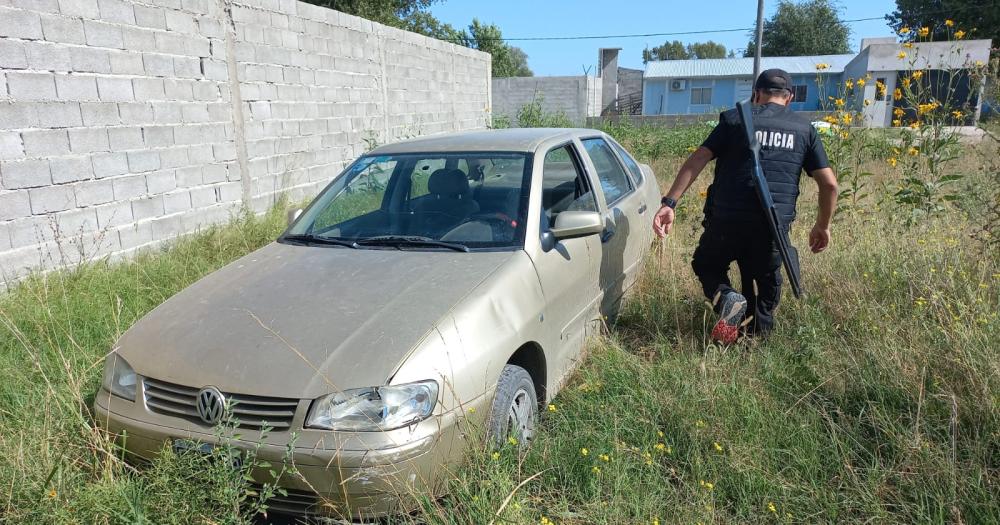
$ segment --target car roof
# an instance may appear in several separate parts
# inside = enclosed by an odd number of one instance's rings
[[[572,128],[512,128],[510,129],[466,131],[431,135],[402,141],[381,146],[371,151],[368,155],[377,155],[406,153],[492,151],[515,152],[533,152],[543,143],[552,139],[561,139],[569,140],[575,137],[602,135],[601,131],[592,129]]]

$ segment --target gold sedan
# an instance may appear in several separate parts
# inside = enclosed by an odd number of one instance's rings
[[[329,184],[276,241],[212,273],[160,305],[126,332],[108,357],[103,385],[94,403],[100,426],[127,437],[123,444],[132,455],[145,459],[172,449],[208,450],[223,438],[238,449],[255,449],[258,458],[275,463],[292,460],[298,473],[279,479],[288,492],[269,501],[272,510],[322,513],[362,519],[406,510],[408,495],[440,494],[449,471],[461,461],[467,445],[458,425],[471,414],[481,414],[490,439],[532,439],[539,407],[554,396],[580,359],[585,338],[605,315],[614,315],[624,293],[634,281],[652,236],[648,223],[660,197],[654,175],[607,135],[595,130],[517,129],[438,135],[379,147],[355,161]],[[272,481],[264,471],[253,473],[261,482]]]

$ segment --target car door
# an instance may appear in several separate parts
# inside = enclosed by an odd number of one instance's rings
[[[604,199],[606,230],[602,236],[600,280],[603,296],[602,312],[609,316],[617,312],[617,308],[624,293],[637,277],[642,249],[640,240],[647,237],[641,230],[647,227],[645,223],[648,207],[644,195],[637,191],[633,182],[607,140],[601,136],[581,139],[589,162],[589,168],[597,179]]]
[[[601,293],[599,283],[601,243],[599,235],[560,240],[551,249],[545,250],[539,242],[529,250],[545,299],[542,319],[546,341],[542,341],[543,347],[555,350],[547,353],[554,362],[549,363],[550,383],[557,388],[576,364],[592,321],[598,319]],[[574,142],[566,142],[538,152],[535,173],[540,175],[540,180],[533,182],[532,211],[538,214],[534,238],[539,239],[554,223],[559,213],[569,210],[599,210],[596,195],[584,169],[581,155]]]

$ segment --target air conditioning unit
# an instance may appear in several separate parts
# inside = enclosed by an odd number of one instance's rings
[[[670,86],[671,91],[681,91],[686,89],[686,85],[687,81],[683,79],[676,79],[671,81]]]

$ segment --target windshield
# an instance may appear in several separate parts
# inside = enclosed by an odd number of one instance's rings
[[[470,152],[382,155],[361,157],[319,195],[300,218],[284,236],[285,240],[309,240],[324,244],[333,239],[357,247],[405,246],[409,249],[486,248],[523,247],[525,218],[527,211],[530,159],[527,153]]]

